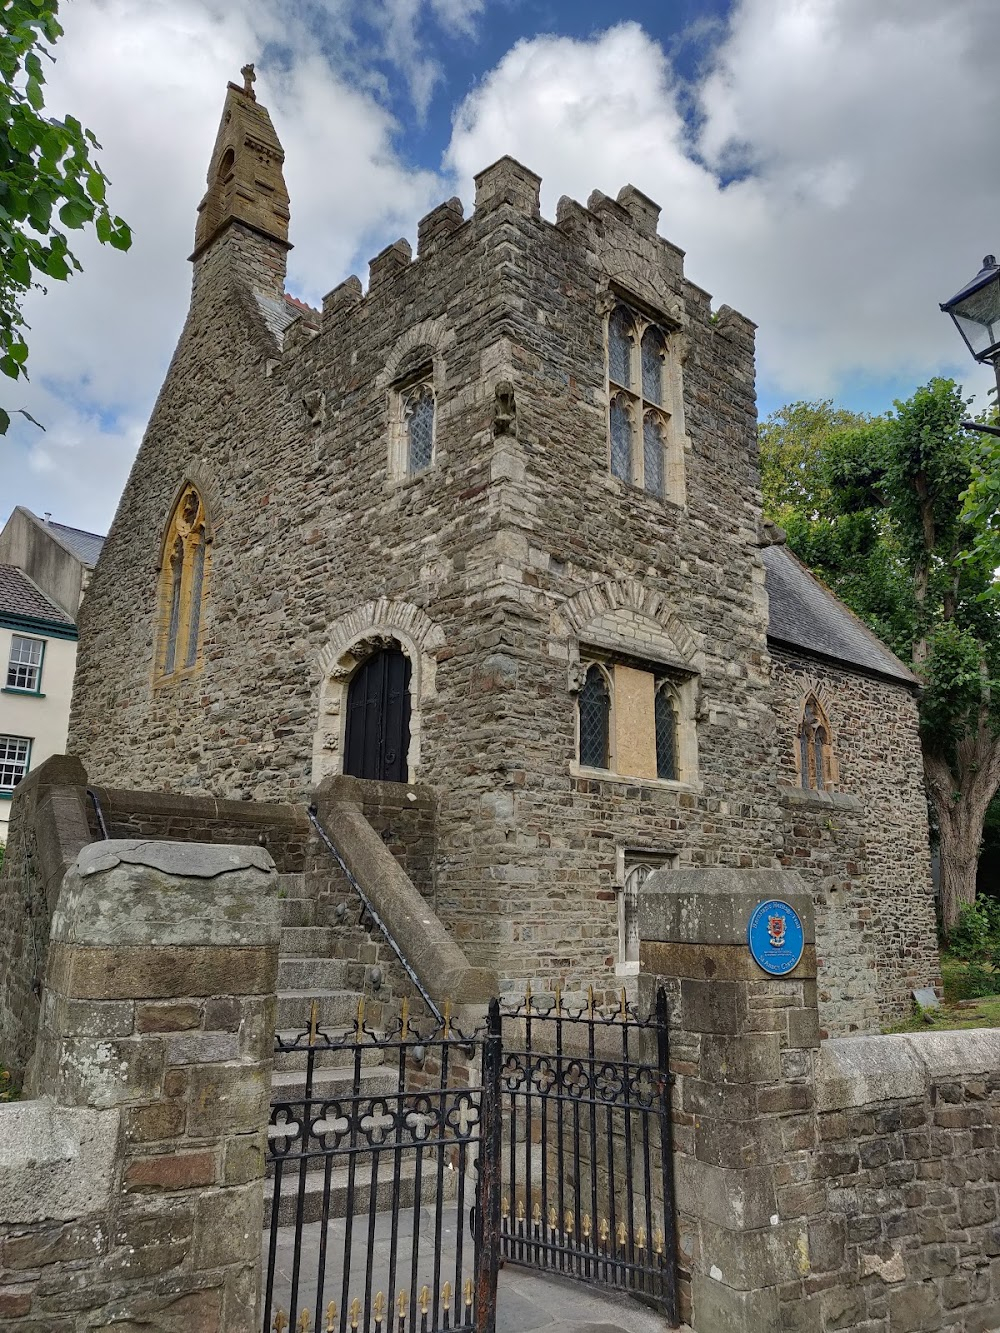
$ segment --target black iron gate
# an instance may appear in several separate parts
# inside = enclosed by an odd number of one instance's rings
[[[515,1008],[491,1003],[486,1026],[469,1035],[455,1026],[446,1007],[442,1021],[411,1022],[405,1004],[400,1022],[386,1034],[366,1023],[362,1004],[352,1031],[339,1034],[320,1029],[315,1004],[308,1027],[293,1038],[277,1036],[275,1083],[269,1128],[263,1329],[307,1333],[495,1333],[498,1266],[503,1262],[522,1264],[629,1291],[655,1304],[676,1324],[675,1253],[666,1002],[662,990],[651,1018],[640,1019],[622,997],[616,1013],[565,1005],[559,994],[543,1005],[529,995]]]
[[[560,994],[541,1004],[528,994],[518,1008],[504,1011],[501,1087],[504,1131],[501,1220],[501,1259],[631,1291],[656,1305],[676,1325],[675,1243],[666,996],[661,988],[653,1015],[640,1019],[622,993],[616,1013],[595,1009],[592,990],[584,1006],[565,1006]]]

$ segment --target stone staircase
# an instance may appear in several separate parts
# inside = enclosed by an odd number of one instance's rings
[[[365,1025],[378,1031],[383,1007],[374,984],[378,949],[358,920],[359,906],[355,895],[335,865],[326,873],[279,875],[282,922],[278,971],[277,1029],[288,1042],[308,1030],[312,1001],[318,1001],[319,1026],[335,1037],[353,1031],[360,998],[365,997]],[[352,1094],[354,1079],[354,1057],[351,1051],[319,1048],[314,1058],[313,1099],[332,1100]],[[293,1102],[306,1094],[306,1058],[303,1040],[299,1049],[275,1053],[271,1098]],[[384,1063],[383,1052],[375,1044],[363,1051],[358,1081],[362,1097],[396,1094],[398,1087],[398,1072]],[[303,1222],[318,1221],[322,1215],[326,1174],[321,1157],[304,1174]],[[298,1202],[300,1163],[296,1157],[283,1170],[278,1225],[294,1225]],[[356,1214],[368,1211],[373,1180],[372,1154],[357,1153],[353,1209]],[[348,1172],[345,1160],[329,1174],[329,1217],[344,1217],[347,1208]],[[390,1206],[395,1164],[391,1148],[380,1156],[375,1185],[377,1210]],[[415,1192],[414,1154],[404,1151],[400,1166],[399,1207],[412,1207]],[[266,1199],[265,1226],[269,1226],[273,1201]],[[422,1194],[430,1187],[425,1179]]]

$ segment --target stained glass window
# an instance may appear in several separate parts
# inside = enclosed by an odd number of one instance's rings
[[[176,652],[180,623],[181,596],[183,576],[184,546],[183,539],[179,537],[175,540],[174,549],[170,562],[170,605],[167,638],[163,667],[165,674],[174,671],[176,659]]]
[[[432,390],[425,384],[421,384],[403,394],[402,400],[407,442],[407,469],[410,474],[421,471],[430,465],[433,456],[435,404]]]
[[[644,418],[643,429],[644,473],[644,489],[660,498],[664,497],[664,446],[662,424],[657,414],[649,411]]]
[[[614,311],[609,322],[609,377],[612,382],[628,390],[632,384],[631,361],[634,338],[634,326],[631,317],[623,307],[619,306]]]
[[[649,326],[643,334],[641,344],[642,392],[644,400],[657,405],[662,405],[662,374],[665,351],[665,343],[663,337],[655,327]]]
[[[598,666],[592,665],[588,670],[584,684],[579,696],[579,761],[582,766],[608,770],[610,763],[610,691],[604,674]]]
[[[657,775],[659,779],[678,780],[677,742],[677,720],[673,695],[668,684],[664,682],[658,688],[655,697],[655,727],[657,770]]]
[[[627,401],[623,395],[618,395],[612,401],[610,410],[611,432],[611,471],[613,476],[625,482],[632,483],[632,420]]]
[[[166,676],[197,665],[207,583],[210,540],[205,512],[199,492],[189,484],[184,489],[171,517],[165,548],[168,553],[161,573],[160,602],[159,675]]]

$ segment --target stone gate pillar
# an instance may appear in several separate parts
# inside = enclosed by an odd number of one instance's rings
[[[812,1324],[783,1322],[782,1298],[823,1264],[830,1222],[810,1219],[808,1160],[815,1143],[814,1062],[819,1043],[813,903],[794,872],[714,869],[656,871],[644,884],[639,908],[641,985],[649,1002],[656,985],[664,984],[670,1000],[676,1190],[680,1244],[682,1314],[698,1333],[763,1333],[786,1328],[807,1331]],[[757,904],[772,898],[788,901],[801,918],[806,944],[800,964],[784,978],[769,977],[754,961],[747,945],[747,925]]]
[[[256,1333],[266,1141],[280,920],[273,861],[260,847],[116,840],[87,845],[65,877],[53,920],[37,1048],[22,1103],[0,1107],[0,1322],[14,1333],[111,1329],[157,1333]]]

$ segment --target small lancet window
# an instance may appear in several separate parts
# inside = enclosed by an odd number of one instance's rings
[[[673,692],[668,682],[664,681],[658,686],[655,697],[655,728],[657,775],[659,779],[672,780],[676,781],[679,775],[677,736],[677,713]]]
[[[588,669],[583,687],[579,695],[579,761],[582,766],[606,770],[610,768],[610,733],[611,697],[608,682],[603,671],[595,664]]]
[[[411,474],[422,471],[430,465],[433,459],[435,424],[435,403],[433,391],[428,383],[421,383],[403,392],[400,396],[404,423],[406,448],[406,471]]]
[[[650,411],[645,414],[643,425],[644,476],[644,489],[662,499],[664,495],[665,475],[664,457],[665,451],[662,419],[658,413]]]
[[[625,395],[617,395],[612,401],[610,410],[611,428],[611,471],[613,476],[627,483],[631,483],[633,476],[632,443],[632,422],[631,409]]]
[[[184,489],[171,517],[164,546],[165,556],[161,573],[160,602],[161,627],[158,672],[161,677],[167,677],[182,669],[186,670],[198,666],[204,602],[206,591],[209,540],[206,515],[201,498],[195,487],[188,485]]]
[[[662,378],[666,351],[665,340],[657,328],[650,326],[644,332],[641,343],[642,389],[643,399],[658,406],[662,406],[663,396]]]
[[[635,337],[635,328],[630,313],[623,307],[618,305],[612,313],[609,323],[608,353],[609,357],[609,379],[627,390],[632,387],[631,360]]]
[[[810,695],[805,702],[798,738],[799,752],[799,772],[800,784],[803,788],[821,791],[826,790],[831,780],[831,751],[829,727],[821,708],[814,695]]]

